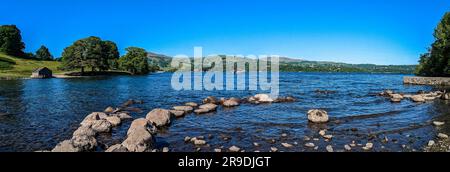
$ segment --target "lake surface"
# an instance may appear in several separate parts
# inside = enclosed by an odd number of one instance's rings
[[[402,80],[404,75],[388,74],[303,73],[280,73],[280,96],[292,95],[297,98],[298,102],[259,105],[243,104],[236,108],[225,109],[220,107],[217,112],[203,115],[190,114],[183,118],[174,120],[170,127],[158,133],[156,139],[158,148],[168,147],[173,151],[196,151],[196,146],[184,143],[184,136],[204,136],[210,147],[201,147],[201,151],[211,151],[222,146],[226,148],[235,145],[247,151],[269,151],[271,147],[276,147],[281,151],[325,151],[326,145],[332,145],[337,150],[343,150],[345,144],[349,144],[354,140],[358,143],[364,144],[370,141],[375,144],[374,151],[406,151],[421,150],[428,141],[435,138],[436,132],[430,121],[435,120],[448,121],[450,114],[449,102],[440,100],[419,104],[407,100],[393,104],[387,98],[375,96],[385,89],[391,89],[397,92],[408,93],[415,93],[420,90],[429,91],[437,89],[429,86],[415,86],[403,85]],[[100,78],[73,79],[23,80],[8,81],[0,80],[0,151],[27,151],[50,150],[59,142],[69,138],[82,120],[91,112],[102,111],[109,106],[118,106],[129,99],[143,100],[144,104],[134,105],[144,111],[131,114],[135,118],[143,117],[154,108],[170,108],[176,105],[182,105],[186,102],[199,102],[207,96],[244,98],[261,92],[257,91],[174,91],[170,84],[172,73],[162,73],[145,76],[116,76]],[[99,135],[98,141],[105,145],[120,143],[124,138],[131,121],[127,121],[113,130],[112,134]],[[307,122],[306,111],[315,108],[324,109],[329,112],[332,122],[322,125],[312,125]],[[331,142],[327,142],[322,139],[312,142],[319,146],[318,150],[304,148],[304,137],[319,138],[318,129],[328,129],[327,133],[334,136]],[[314,91],[318,89],[336,91],[331,94],[319,94]],[[290,149],[282,148],[281,143],[299,144]],[[385,145],[382,141],[385,136],[391,141]],[[232,138],[228,141],[222,140],[224,136]],[[254,141],[262,145],[254,148]],[[281,137],[284,132],[288,137]],[[362,151],[358,147],[354,151]]]

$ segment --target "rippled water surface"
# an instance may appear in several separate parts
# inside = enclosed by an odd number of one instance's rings
[[[301,73],[280,73],[280,95],[291,95],[297,98],[298,102],[260,105],[243,104],[239,107],[226,109],[220,107],[217,112],[203,115],[190,114],[184,118],[174,120],[170,127],[158,133],[156,140],[159,148],[167,146],[173,151],[196,151],[196,146],[184,143],[184,136],[204,136],[210,147],[202,147],[200,151],[211,151],[216,148],[236,145],[247,151],[269,151],[271,147],[276,147],[281,151],[316,151],[304,147],[304,136],[319,138],[318,131],[322,129],[328,129],[328,133],[334,136],[330,143],[323,140],[311,141],[320,146],[318,151],[325,151],[325,146],[332,144],[337,151],[354,140],[358,143],[364,144],[370,141],[374,143],[376,151],[404,151],[421,150],[424,144],[435,137],[436,131],[430,123],[433,120],[447,121],[450,114],[449,102],[440,100],[421,104],[417,104],[407,100],[394,104],[385,98],[375,95],[387,88],[404,93],[414,93],[420,90],[429,91],[437,88],[426,86],[410,86],[402,84],[403,75],[379,74]],[[0,151],[33,151],[53,148],[59,142],[69,138],[85,116],[94,111],[101,111],[108,106],[118,106],[129,99],[143,100],[145,104],[135,105],[144,111],[132,113],[135,118],[143,117],[154,108],[166,108],[192,101],[199,102],[206,96],[229,97],[246,97],[260,92],[256,91],[173,91],[170,85],[171,73],[163,73],[144,76],[118,76],[101,78],[0,81]],[[314,108],[326,109],[331,117],[331,123],[320,125],[312,125],[307,123],[306,112]],[[121,142],[131,121],[126,121],[123,125],[115,129],[112,134],[102,135],[98,139],[104,146]],[[299,144],[289,149],[281,147],[281,143]],[[315,92],[316,89],[334,91],[330,94],[320,94]],[[385,144],[381,141],[386,136],[391,141]],[[260,143],[261,147],[253,147],[254,142]],[[222,137],[232,137],[226,141]],[[288,137],[281,137],[284,132]],[[355,151],[361,150],[355,147]]]

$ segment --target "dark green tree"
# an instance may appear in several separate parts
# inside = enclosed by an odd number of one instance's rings
[[[421,55],[420,63],[416,70],[416,75],[427,76],[450,76],[450,41],[450,11],[444,15],[441,21],[436,28],[434,33],[435,41],[431,46],[428,53]]]
[[[146,74],[150,72],[150,70],[147,57],[147,53],[145,49],[134,47],[130,47],[126,49],[127,53],[122,57],[118,60],[119,66],[121,70],[124,70],[132,73],[133,74]]]
[[[97,37],[89,37],[77,41],[72,45],[66,48],[63,53],[61,58],[63,63],[63,68],[67,70],[81,69],[81,72],[84,73],[86,68],[91,68],[92,72],[98,70],[103,71],[111,69],[112,61],[118,59],[119,55],[118,49],[115,43],[108,41],[104,41]]]
[[[0,26],[0,52],[4,52],[4,53],[15,56],[23,56],[25,53],[22,51],[25,49],[25,45],[22,41],[21,31],[14,25],[4,25]]]
[[[52,60],[53,58],[53,57],[50,52],[48,48],[42,45],[36,52],[36,53],[35,57],[40,60]]]

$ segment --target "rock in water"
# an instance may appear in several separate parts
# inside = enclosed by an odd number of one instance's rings
[[[187,113],[192,112],[193,111],[193,107],[191,106],[177,106],[173,107],[173,109],[179,111],[183,111]]]
[[[347,145],[344,145],[345,150],[347,151],[351,151],[352,150],[351,146]]]
[[[89,127],[82,126],[78,128],[73,134],[73,136],[89,136],[94,137],[96,136],[96,132],[92,129]]]
[[[305,147],[311,148],[315,147],[315,144],[313,143],[307,143],[306,142]]]
[[[332,146],[330,145],[326,146],[327,153],[328,152],[334,152],[334,150]]]
[[[441,126],[445,124],[445,122],[435,121],[434,120],[433,125],[437,126]]]
[[[211,111],[216,111],[218,106],[216,104],[208,103],[210,104],[205,104],[200,106],[199,109],[195,110],[195,113],[199,114],[213,112]]]
[[[107,133],[111,131],[112,125],[111,123],[105,120],[97,120],[92,123],[91,128],[97,133]]]
[[[239,152],[240,150],[240,148],[236,146],[233,146],[229,148],[229,151],[232,152]]]
[[[258,94],[254,96],[254,99],[259,102],[264,103],[270,103],[275,101],[269,96],[271,95],[265,94]]]
[[[116,110],[112,107],[108,107],[103,111],[106,113],[112,113]]]
[[[97,141],[96,141],[95,137],[91,136],[83,135],[79,136],[74,136],[72,139],[72,145],[80,150],[84,152],[87,152],[94,151],[97,145]]]
[[[127,148],[120,144],[116,144],[116,145],[111,146],[104,152],[128,152]]]
[[[431,140],[430,140],[427,145],[430,147],[435,145],[435,141]]]
[[[450,93],[446,93],[444,92],[441,97],[441,99],[446,100],[450,100]]]
[[[317,110],[312,110],[308,111],[308,119],[310,122],[317,123],[325,123],[329,121],[329,117],[327,112],[323,110],[319,110],[315,109]]]
[[[123,146],[127,148],[128,151],[133,152],[145,152],[150,150],[153,145],[153,137],[151,129],[149,122],[145,119],[138,119],[134,121],[133,121],[127,133],[127,138],[122,144]]]
[[[146,118],[149,122],[153,124],[157,127],[162,127],[167,126],[170,124],[171,120],[171,114],[168,110],[162,109],[155,109],[153,110],[147,114]]]
[[[449,137],[449,136],[443,133],[439,133],[438,136],[438,138],[443,139],[448,139]]]
[[[223,106],[228,107],[232,107],[239,106],[240,105],[238,101],[231,99],[227,100],[226,99],[223,103]]]
[[[170,113],[174,116],[178,118],[184,117],[186,113],[185,111],[174,110],[170,110]]]
[[[121,119],[119,117],[115,116],[108,116],[110,117],[106,117],[105,120],[109,122],[109,124],[110,122],[112,126],[115,127],[121,124]]]
[[[186,106],[197,107],[198,107],[198,104],[194,102],[189,102],[185,104]]]
[[[81,152],[81,150],[73,145],[72,141],[70,140],[66,140],[62,142],[57,145],[52,151],[53,152]]]
[[[211,96],[207,97],[207,98],[203,100],[203,104],[207,104],[211,103],[214,104],[218,104],[219,102],[216,97]]]
[[[293,146],[293,145],[286,143],[282,143],[282,146],[286,148],[292,148]]]
[[[419,95],[415,95],[410,98],[415,102],[425,102],[425,98],[424,100],[423,96]]]

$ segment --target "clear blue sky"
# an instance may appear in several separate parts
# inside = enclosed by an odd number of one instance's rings
[[[63,49],[78,39],[94,35],[117,43],[122,53],[127,46],[137,46],[145,48],[149,51],[171,55],[184,54],[193,56],[193,46],[203,46],[205,54],[217,54],[250,55],[273,54],[311,60],[320,60],[356,63],[393,64],[417,64],[419,53],[423,53],[433,40],[432,34],[436,25],[446,11],[450,11],[450,0],[275,0],[178,0],[26,0],[0,0],[0,24],[16,24],[22,31],[27,51],[34,51],[42,44],[47,45],[55,56],[60,56]]]

